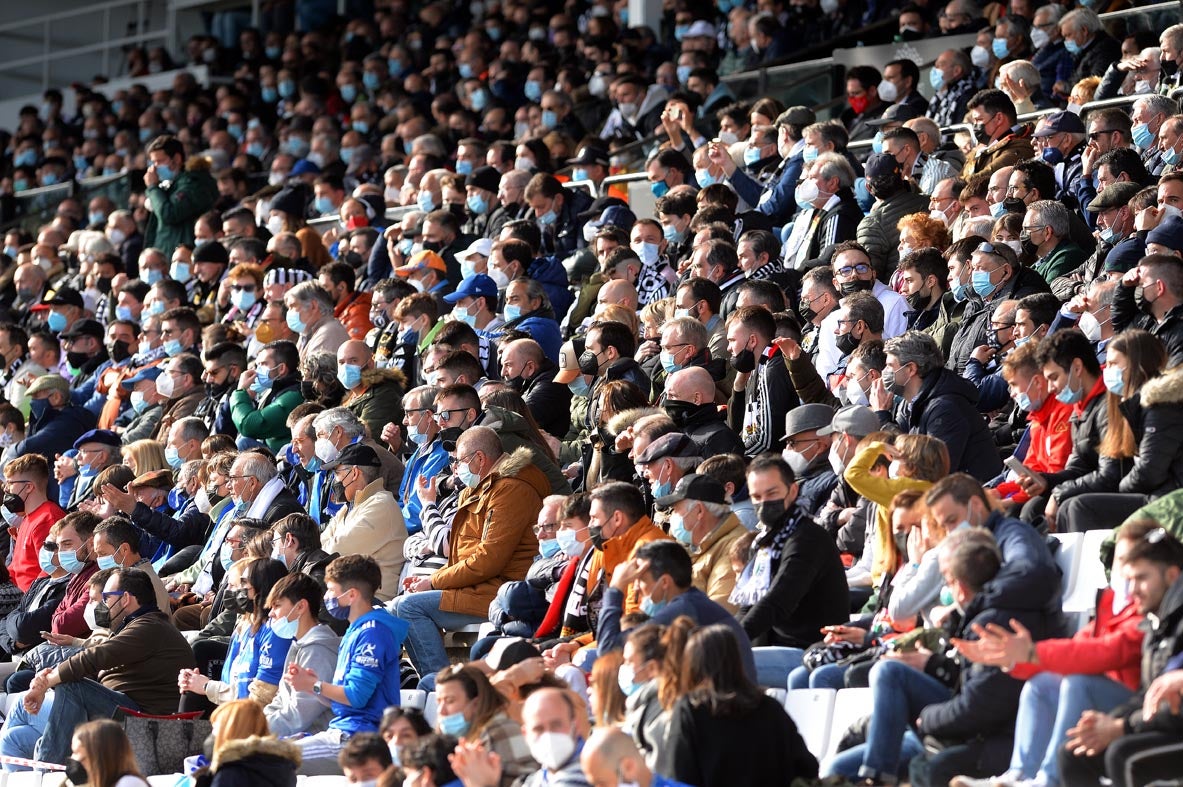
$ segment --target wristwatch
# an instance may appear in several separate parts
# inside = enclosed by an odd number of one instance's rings
[[[319,679],[312,685],[312,692],[319,697],[322,693],[322,683]]]

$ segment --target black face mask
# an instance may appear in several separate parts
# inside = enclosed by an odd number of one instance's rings
[[[110,629],[112,625],[112,617],[109,605],[103,600],[96,604],[94,611],[95,622],[98,627],[106,629]]]
[[[356,269],[361,268],[365,263],[365,261],[359,253],[351,251],[344,254],[344,261]]]
[[[1144,287],[1140,286],[1136,286],[1133,293],[1133,297],[1136,305],[1139,310],[1147,314],[1151,314],[1153,301],[1145,297]]]
[[[84,352],[71,351],[67,353],[67,361],[68,365],[77,369],[82,367],[91,359],[92,355]]]
[[[810,307],[809,303],[802,301],[799,307],[798,312],[799,314],[805,322],[811,322],[818,316],[818,312]]]
[[[859,345],[859,339],[855,337],[852,331],[835,336],[835,342],[836,348],[845,356],[853,352]]]
[[[713,406],[713,403],[699,405],[689,402],[675,400],[671,400],[667,398],[662,406],[676,426],[682,427],[691,419],[706,407]]]
[[[111,293],[112,281],[111,277],[99,277],[96,281],[96,287],[102,294],[107,294]]]
[[[986,124],[978,123],[977,124],[973,124],[972,129],[976,140],[983,144],[987,144],[991,141],[985,125]]]
[[[1020,235],[1021,249],[1024,254],[1033,257],[1038,253],[1038,246],[1032,241],[1028,232],[1024,231]]]
[[[756,360],[754,352],[750,349],[744,349],[729,358],[729,365],[739,373],[750,373],[756,368]]]
[[[770,500],[755,504],[754,507],[759,523],[767,529],[772,530],[778,528],[781,524],[785,517],[786,511],[785,500],[781,499],[777,500]]]
[[[578,363],[580,372],[593,377],[599,375],[599,361],[596,353],[590,350],[586,350],[578,357]]]
[[[516,391],[520,393],[526,388],[528,381],[525,376],[518,376],[503,381]]]
[[[248,590],[244,588],[241,588],[228,592],[225,596],[223,603],[224,608],[228,611],[241,614],[251,613],[254,609],[254,602],[250,599]]]
[[[16,514],[23,513],[25,509],[24,499],[17,495],[12,493],[8,493],[3,496],[2,506],[10,512]]]
[[[1178,69],[1178,61],[1169,61],[1165,59],[1162,59],[1160,65],[1161,71],[1165,74],[1173,76]]]
[[[340,481],[334,478],[330,484],[330,502],[337,504],[342,504],[346,502],[345,496],[346,494],[345,485]]]
[[[1009,213],[1025,213],[1027,208],[1026,204],[1022,199],[1014,197],[1008,197],[1003,200],[1004,209]]]
[[[601,528],[596,526],[589,526],[589,537],[594,548],[601,550],[604,548],[605,539]]]
[[[131,357],[132,353],[128,342],[121,340],[115,340],[112,344],[108,346],[108,354],[113,361],[119,363]]]
[[[931,298],[931,292],[925,292],[921,290],[907,296],[906,297],[909,307],[914,311],[925,311]]]
[[[868,280],[855,279],[851,281],[840,283],[840,292],[844,297],[860,291],[869,291],[873,289],[875,283],[874,279]]]
[[[998,331],[988,329],[986,341],[988,347],[996,351],[1000,349],[1003,345],[998,335]]]
[[[205,389],[207,397],[212,398],[220,398],[224,395],[231,389],[232,384],[229,379],[221,384],[209,383],[205,383]]]
[[[437,241],[422,241],[422,248],[425,250],[437,252],[441,251],[444,247],[444,243]]]
[[[72,784],[80,786],[86,784],[89,780],[88,772],[83,764],[75,759],[71,758],[67,760],[65,772],[66,777]]]

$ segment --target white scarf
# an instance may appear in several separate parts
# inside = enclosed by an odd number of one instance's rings
[[[258,494],[247,510],[245,517],[249,518],[262,519],[264,514],[271,505],[277,495],[285,487],[278,476],[276,476],[265,484],[260,490]]]

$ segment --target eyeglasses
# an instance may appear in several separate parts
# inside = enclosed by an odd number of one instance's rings
[[[861,320],[857,319],[840,319],[836,321],[839,326],[848,325],[853,326]]]
[[[532,530],[536,536],[546,532],[554,532],[558,527],[558,523],[544,523],[533,527]]]
[[[1045,229],[1049,225],[1033,225],[1031,226],[1026,226],[1022,227],[1022,230],[1028,232],[1028,233],[1038,231]]]
[[[452,419],[452,414],[466,412],[469,408],[454,408],[452,409],[448,409],[437,411],[435,413],[435,417],[437,421],[449,423]]]
[[[479,451],[474,451],[464,457],[457,456],[450,459],[449,461],[449,465],[454,468],[459,466],[459,464],[463,463],[467,464],[469,461]]]
[[[1090,141],[1094,141],[1100,137],[1105,135],[1114,133],[1119,130],[1113,129],[1108,130],[1100,130],[1089,133],[1087,136]]]
[[[818,438],[801,440],[794,438],[788,438],[785,445],[789,448],[794,449],[800,446],[806,446],[810,444],[819,442]]]
[[[868,264],[860,263],[853,266],[847,266],[837,269],[836,273],[840,276],[844,277],[848,277],[856,275],[862,276],[870,273],[872,269]]]
[[[661,346],[661,349],[671,353],[675,352],[682,347],[691,346],[690,343],[680,343],[674,344]]]
[[[104,591],[101,593],[101,597],[104,602],[111,598],[117,598],[125,594],[127,592],[122,590],[115,591]]]
[[[255,292],[257,288],[253,285],[231,285],[231,290],[238,292]]]

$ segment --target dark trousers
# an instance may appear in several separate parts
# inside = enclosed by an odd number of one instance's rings
[[[1078,756],[1064,748],[1059,755],[1060,775],[1061,784],[1073,786],[1099,785],[1102,777],[1108,777],[1116,787],[1141,787],[1157,779],[1172,779],[1180,776],[1180,759],[1183,755],[1183,743],[1178,736],[1155,732],[1123,736],[1112,743],[1102,754],[1094,756]]]
[[[909,764],[909,776],[913,787],[946,787],[955,776],[962,775],[977,778],[984,778],[1007,771],[1012,739],[1008,737],[1004,741],[999,737],[949,746],[936,753],[927,752],[912,759]]]
[[[1139,508],[1149,502],[1149,496],[1140,494],[1089,493],[1070,498],[1061,505],[1057,517],[1057,531],[1062,532],[1083,532],[1100,529],[1111,529],[1119,525]]]

